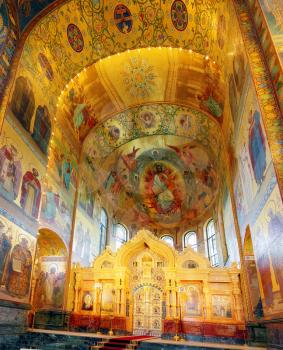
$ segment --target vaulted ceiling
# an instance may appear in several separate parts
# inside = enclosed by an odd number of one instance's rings
[[[141,0],[124,2],[91,0],[52,1],[44,0],[39,3],[28,0],[20,4],[20,25],[22,30],[30,31],[24,43],[15,79],[23,77],[33,92],[35,106],[46,106],[52,119],[53,139],[57,137],[56,129],[79,151],[83,146],[84,158],[93,170],[86,181],[94,183],[95,189],[102,194],[112,208],[115,215],[131,225],[138,222],[158,229],[177,228],[186,225],[187,221],[198,220],[212,209],[218,194],[223,165],[223,148],[221,130],[223,124],[227,86],[226,72],[230,44],[227,39],[233,31],[230,21],[235,19],[231,2],[222,0],[175,0],[169,1]],[[41,19],[31,21],[37,13]],[[54,152],[51,141],[50,153]]]
[[[221,108],[223,108],[223,77],[220,69],[225,61],[228,27],[232,4],[223,0],[189,0],[185,2],[179,0],[158,2],[149,0],[129,1],[123,4],[112,1],[75,0],[52,2],[50,8],[46,7],[52,1],[45,0],[39,3],[29,0],[20,4],[20,17],[21,27],[32,28],[24,44],[17,75],[25,76],[30,82],[35,92],[35,103],[48,105],[50,116],[56,116],[58,99],[62,91],[69,92],[69,87],[75,80],[74,99],[68,106],[65,98],[65,114],[72,113],[77,101],[87,101],[98,122],[107,115],[116,113],[135,104],[163,100],[176,103],[200,105],[204,93],[208,99],[212,84],[217,84],[213,98],[219,100],[212,113],[221,118]],[[153,47],[170,47],[179,48],[185,52],[157,50]],[[132,76],[140,87],[138,92],[130,86]],[[83,139],[88,130],[79,131],[79,138]],[[33,16],[40,10],[40,18],[32,21]],[[210,112],[206,102],[203,99],[202,107]],[[143,51],[139,58],[140,49],[146,47],[148,51]],[[144,86],[144,81],[138,82],[138,78],[147,80]],[[143,69],[145,75],[140,74]]]

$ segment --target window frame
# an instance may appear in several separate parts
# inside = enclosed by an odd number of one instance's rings
[[[102,207],[101,209],[100,218],[100,238],[99,249],[99,253],[101,253],[106,247],[107,238],[108,228],[108,223],[109,221],[108,214],[105,208]],[[103,214],[105,218],[105,221],[103,220]]]
[[[219,255],[217,247],[216,233],[215,224],[213,219],[210,219],[207,223],[205,229],[205,237],[207,249],[208,258],[210,261],[212,267],[216,267],[219,266]],[[211,233],[211,226],[213,229],[213,233]]]
[[[115,246],[116,250],[118,249],[124,244],[128,241],[129,235],[127,227],[119,222],[114,224],[113,225],[113,236],[115,239]],[[125,233],[125,240],[122,239],[116,235],[116,230],[117,226],[119,226],[123,228]],[[119,246],[117,248],[116,244],[117,240],[119,242]]]
[[[167,234],[163,235],[159,238],[162,240],[166,243],[169,244],[173,249],[175,245],[174,239],[171,235]],[[172,239],[172,244],[167,241],[163,238],[170,238],[171,241]]]
[[[196,253],[198,250],[198,236],[196,231],[195,231],[192,230],[188,231],[184,234],[183,239],[183,245],[184,249],[188,247],[189,245]],[[187,237],[193,236],[194,235],[195,237],[195,241],[196,243],[192,245],[193,244],[186,244],[186,241]]]

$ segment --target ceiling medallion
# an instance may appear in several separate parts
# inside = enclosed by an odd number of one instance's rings
[[[83,36],[79,28],[74,24],[69,24],[67,28],[67,35],[69,43],[72,48],[75,52],[81,52],[83,49],[84,45],[84,41]]]
[[[115,23],[118,29],[121,33],[125,34],[129,33],[132,29],[133,24],[132,15],[128,7],[122,4],[118,4],[115,8],[114,13],[114,17]]]
[[[171,8],[171,16],[172,22],[175,28],[179,31],[184,31],[186,28],[188,24],[188,14],[186,6],[182,0],[175,0],[172,5]]]

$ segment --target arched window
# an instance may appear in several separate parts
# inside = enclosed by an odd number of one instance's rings
[[[128,234],[127,230],[125,226],[119,223],[118,223],[114,225],[113,230],[113,234],[115,241],[115,248],[117,249],[121,247],[127,240],[128,238]]]
[[[103,207],[101,210],[100,225],[100,252],[101,252],[105,249],[106,243],[107,230],[108,222],[108,216],[106,211]]]
[[[161,239],[171,246],[174,247],[174,242],[173,237],[172,237],[168,235],[165,235],[161,237]]]
[[[218,266],[219,264],[219,260],[218,256],[216,238],[216,234],[214,222],[213,220],[210,220],[207,225],[206,228],[206,237],[207,245],[208,257],[211,263],[211,266]]]
[[[192,249],[196,251],[197,251],[197,236],[196,232],[192,231],[188,231],[184,236],[184,248],[191,246]]]

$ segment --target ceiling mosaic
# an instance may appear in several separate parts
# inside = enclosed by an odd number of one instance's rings
[[[109,119],[91,132],[85,141],[84,150],[84,158],[87,164],[92,168],[95,190],[99,192],[113,209],[114,215],[128,225],[135,225],[159,229],[172,229],[185,225],[190,220],[197,220],[209,210],[217,197],[219,180],[218,166],[221,155],[221,138],[219,128],[216,122],[202,113],[192,109],[168,104],[154,104],[134,108]]]
[[[68,86],[60,96],[57,115],[60,120],[68,122],[76,137],[82,141],[92,127],[106,118],[121,111],[133,106],[155,102],[169,102],[193,106],[211,115],[218,121],[222,121],[224,101],[224,87],[223,78],[217,65],[199,54],[177,49],[141,49],[123,53],[100,61],[89,67],[85,71],[70,82]]]
[[[219,26],[226,31],[226,22],[229,18],[226,1],[222,0],[211,1],[207,0],[198,1],[190,0],[185,1],[179,0],[167,2],[161,2],[145,0],[133,1],[118,4],[114,1],[72,0],[58,5],[47,15],[40,19],[31,31],[26,40],[19,66],[19,70],[24,76],[40,77],[40,88],[43,96],[48,91],[50,102],[55,110],[56,98],[67,83],[86,67],[103,57],[124,51],[143,47],[166,46],[179,47],[209,56],[221,65],[224,59],[223,54],[223,40],[219,36],[217,29]],[[46,0],[41,2],[30,0],[19,3],[23,17],[30,18],[40,8],[51,2]],[[26,25],[25,21],[21,21],[22,27]]]

